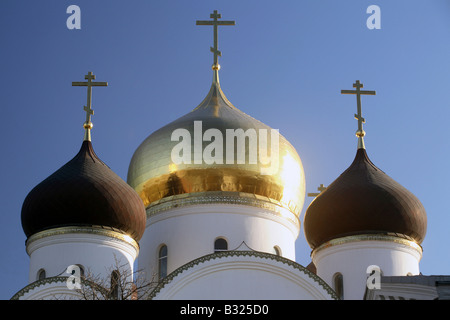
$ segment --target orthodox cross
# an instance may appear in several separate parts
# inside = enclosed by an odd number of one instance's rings
[[[218,26],[221,25],[235,25],[235,21],[218,21],[218,19],[221,19],[221,14],[218,14],[217,10],[213,10],[215,11],[211,15],[210,13],[210,18],[215,19],[212,21],[202,21],[198,20],[196,21],[196,25],[213,25],[214,27],[214,47],[210,47],[210,51],[214,53],[214,60],[213,69],[217,71],[220,67],[218,63],[218,56],[221,56],[221,52],[218,49]]]
[[[308,196],[312,197],[316,197],[325,190],[326,190],[326,186],[325,188],[323,184],[319,184],[321,185],[316,189],[320,192],[318,193],[308,193]]]
[[[91,117],[94,113],[92,106],[92,86],[106,86],[109,84],[106,82],[94,82],[91,80],[95,80],[95,75],[89,71],[87,76],[86,74],[85,79],[89,81],[85,82],[72,82],[72,86],[88,86],[87,99],[87,106],[84,106],[84,111],[86,111],[86,121],[83,126],[85,129],[84,141],[91,141],[90,129],[91,130],[93,126],[91,121]]]
[[[365,133],[363,129],[363,123],[365,123],[365,119],[362,117],[361,104],[361,95],[374,95],[377,93],[374,91],[361,90],[359,89],[363,88],[363,84],[358,80],[355,81],[357,82],[353,84],[353,87],[357,89],[355,90],[341,90],[341,94],[356,94],[357,100],[357,114],[353,115],[356,117],[354,118],[358,120],[358,132],[357,130],[356,135],[358,138],[358,149],[363,148],[361,149],[365,149],[363,138],[365,135]]]

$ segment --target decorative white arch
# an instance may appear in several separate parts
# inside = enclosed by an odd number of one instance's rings
[[[10,300],[55,300],[59,299],[66,300],[78,300],[82,297],[74,290],[69,290],[67,286],[67,276],[57,276],[41,279],[31,283],[17,292]]]
[[[320,278],[299,264],[291,260],[272,254],[254,251],[242,251],[237,250],[216,253],[204,256],[190,262],[177,269],[166,277],[155,289],[148,299],[161,300],[274,300],[329,300],[338,299],[334,291]]]

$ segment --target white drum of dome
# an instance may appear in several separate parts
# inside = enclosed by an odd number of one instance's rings
[[[226,153],[225,164],[246,164],[246,153],[248,156],[248,164],[257,164],[258,162],[265,167],[260,168],[261,175],[270,175],[278,172],[279,160],[279,129],[270,129],[270,150],[268,147],[268,129],[257,129],[250,128],[245,131],[241,128],[233,129],[226,129],[225,140],[224,143],[223,133],[219,129],[211,128],[203,132],[202,127],[202,121],[194,121],[193,153],[192,150],[192,138],[190,133],[187,129],[181,128],[176,129],[172,132],[171,141],[181,141],[172,149],[171,156],[172,162],[177,165],[182,164],[191,164],[193,159],[193,164],[223,164],[224,160],[224,149]],[[202,150],[204,141],[212,141],[206,147]],[[246,149],[246,138],[248,138],[248,154]]]

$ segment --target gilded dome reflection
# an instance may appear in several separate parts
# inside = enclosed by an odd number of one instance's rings
[[[189,113],[172,122],[151,134],[138,148],[132,158],[128,173],[128,182],[138,193],[147,207],[165,198],[185,195],[203,195],[207,192],[222,192],[235,195],[249,194],[282,206],[298,216],[302,208],[305,195],[305,178],[301,160],[293,146],[275,130],[239,110],[228,101],[220,88],[217,71],[215,71],[213,84],[207,96],[200,105]],[[230,133],[246,133],[245,145],[240,145],[239,140],[230,139]],[[257,137],[253,140],[255,132]]]

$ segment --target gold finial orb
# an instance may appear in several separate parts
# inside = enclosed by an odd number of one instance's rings
[[[360,138],[364,137],[366,133],[365,132],[364,130],[358,130],[357,132],[356,130],[356,135],[359,139]]]
[[[213,64],[212,66],[212,70],[220,70],[220,68],[221,68],[219,64]]]
[[[85,129],[89,129],[89,130],[93,128],[93,123],[91,122],[86,122],[83,124],[83,128]]]

